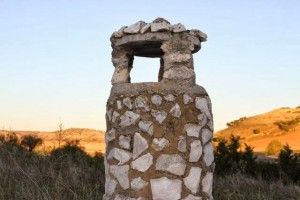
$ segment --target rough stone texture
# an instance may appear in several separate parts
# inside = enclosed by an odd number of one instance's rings
[[[144,152],[148,147],[148,143],[146,139],[142,137],[140,133],[135,133],[134,137],[133,152],[133,156],[132,154],[133,159],[137,158],[140,154]]]
[[[206,165],[209,166],[213,163],[214,159],[213,151],[213,147],[212,143],[209,143],[205,145],[204,148],[203,152],[204,154],[203,159]]]
[[[121,122],[120,122],[119,126],[124,127],[126,127],[136,123],[140,117],[140,115],[135,113],[131,111],[126,111],[120,118]]]
[[[112,122],[115,123],[120,115],[117,111],[114,111],[112,115]]]
[[[212,118],[210,110],[208,106],[209,104],[206,98],[204,98],[196,97],[195,104],[196,104],[196,108],[197,108],[202,112],[210,119]]]
[[[195,196],[190,194],[186,197],[182,199],[185,200],[202,200],[202,198],[198,196]]]
[[[206,193],[208,196],[212,196],[212,192],[213,180],[213,173],[209,172],[207,172],[207,173],[202,180],[202,191]]]
[[[164,95],[164,99],[167,101],[174,101],[175,100],[175,96],[171,94],[169,94],[165,96]]]
[[[156,121],[157,121],[161,124],[166,118],[167,117],[167,113],[164,111],[152,110],[151,113],[152,116],[155,117]]]
[[[140,121],[138,125],[140,129],[144,132],[148,133],[149,135],[153,135],[153,123],[150,121]]]
[[[212,138],[212,136],[213,136],[211,131],[207,129],[203,129],[205,130],[202,130],[202,135],[201,133],[202,137],[202,141],[203,145],[207,144]]]
[[[129,165],[119,166],[115,165],[111,165],[113,166],[110,166],[110,173],[116,178],[120,185],[123,189],[128,189],[129,187],[129,180],[128,175]]]
[[[186,29],[184,25],[180,23],[176,24],[172,26],[173,32],[177,33],[180,32],[186,31]]]
[[[181,156],[174,154],[176,155],[171,155],[163,154],[158,157],[158,158],[155,165],[156,169],[157,170],[166,171],[176,175],[183,175],[185,171],[186,165],[185,161],[184,160]]]
[[[169,145],[169,141],[167,139],[163,138],[154,138],[152,142],[152,143],[151,147],[157,151],[160,151],[167,147]]]
[[[111,195],[113,194],[115,190],[117,185],[117,181],[116,181],[109,176],[107,178],[106,176],[105,189],[105,193],[110,196]]]
[[[179,151],[183,153],[186,152],[187,149],[186,144],[187,143],[186,138],[185,136],[179,136],[178,143],[177,147]]]
[[[188,176],[183,179],[184,181],[185,186],[194,194],[198,193],[199,187],[201,176],[202,169],[198,167],[191,167],[190,171],[189,172]]]
[[[145,22],[141,21],[138,22],[135,22],[137,23],[131,25],[127,27],[123,30],[124,32],[125,33],[134,34],[139,32],[143,24],[144,26]]]
[[[152,195],[153,200],[177,200],[181,198],[182,185],[182,181],[177,179],[169,179],[166,177],[162,177],[157,179],[152,179],[150,180]]]
[[[161,105],[162,101],[162,97],[158,95],[153,95],[151,98],[151,102],[157,106]]]
[[[144,181],[141,177],[136,178],[132,179],[131,184],[131,188],[136,191],[138,191],[142,189],[149,184],[147,183],[149,182]]]
[[[115,139],[116,135],[116,131],[113,127],[112,129],[106,132],[105,137],[106,143],[107,143]]]
[[[127,97],[123,99],[123,103],[128,109],[132,109],[133,107],[131,100],[129,97]]]
[[[140,108],[140,109],[145,111],[149,111],[148,100],[147,98],[142,96],[138,96],[135,101],[135,106],[136,108]]]
[[[113,33],[111,37],[112,54],[112,62],[115,69],[111,80],[112,86],[106,109],[106,154],[104,159],[106,184],[106,193],[103,197],[104,200],[143,200],[160,199],[205,200],[212,199],[211,192],[212,176],[207,174],[214,172],[212,141],[213,124],[212,105],[207,93],[204,88],[196,84],[195,67],[193,63],[193,54],[199,51],[203,42],[207,40],[207,35],[199,30],[189,30],[179,23],[174,25],[162,18],[158,18],[151,22],[147,23],[140,21],[129,26],[125,26]],[[160,63],[158,75],[158,82],[131,83],[130,73],[133,66],[134,56],[160,58]]]
[[[107,158],[108,160],[115,159],[119,161],[118,165],[121,165],[125,163],[130,160],[131,156],[131,153],[127,151],[121,149],[115,148],[113,148],[108,154]]]
[[[176,103],[175,106],[174,106],[171,108],[170,113],[173,117],[180,118],[181,114],[180,106]]]
[[[137,171],[144,172],[149,169],[149,168],[153,163],[153,156],[149,153],[148,153],[144,155],[133,161],[132,161],[131,165],[132,169],[139,170]]]
[[[200,158],[202,154],[202,148],[201,141],[199,140],[195,140],[191,143],[190,147],[191,146],[190,154],[189,158],[189,162],[197,162]]]
[[[184,127],[185,130],[188,136],[197,137],[199,137],[199,133],[201,128],[202,127],[196,124],[186,124]]]
[[[193,102],[193,98],[191,98],[188,94],[184,94],[183,96],[183,100],[184,104],[188,104]]]
[[[128,149],[126,150],[130,149],[130,147],[131,137],[129,136],[120,135],[119,140],[119,146],[124,149]]]

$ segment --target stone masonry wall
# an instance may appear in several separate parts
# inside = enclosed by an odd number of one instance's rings
[[[214,163],[212,140],[213,130],[213,118],[211,110],[211,102],[206,92],[202,87],[195,84],[193,66],[191,51],[177,51],[173,41],[168,41],[160,48],[165,52],[162,56],[167,63],[163,68],[167,71],[175,65],[170,61],[179,60],[181,55],[186,54],[185,65],[174,68],[172,73],[177,77],[178,68],[185,67],[192,70],[192,81],[178,83],[166,81],[154,83],[129,83],[128,80],[113,85],[107,105],[106,119],[107,123],[106,142],[105,171],[106,180],[104,200],[176,200],[180,199],[187,200],[212,200],[212,190]],[[168,77],[163,72],[163,77]]]

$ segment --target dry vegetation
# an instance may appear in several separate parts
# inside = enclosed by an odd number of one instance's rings
[[[300,107],[295,108],[283,108],[277,109],[267,113],[250,117],[244,117],[234,121],[227,123],[228,127],[227,129],[222,130],[215,134],[215,137],[221,137],[228,138],[232,135],[237,135],[241,137],[243,141],[250,145],[254,147],[254,151],[259,152],[265,152],[268,145],[272,140],[276,140],[282,143],[282,145],[288,143],[292,149],[296,150],[300,150]]]
[[[49,152],[54,149],[58,147],[60,142],[63,146],[66,142],[75,140],[79,141],[81,146],[83,147],[86,152],[92,155],[98,152],[104,153],[105,149],[104,132],[92,129],[72,128],[70,129],[63,130],[59,133],[60,130],[52,132],[40,131],[14,131],[0,130],[0,135],[6,134],[10,132],[14,132],[19,138],[21,138],[26,135],[35,135],[43,140],[43,144],[36,149],[39,152]]]

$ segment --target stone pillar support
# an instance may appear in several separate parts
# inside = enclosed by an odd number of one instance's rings
[[[199,30],[186,30],[182,24],[171,25],[167,20],[159,18],[150,23],[140,21],[132,25],[123,27],[118,31],[114,32],[111,38],[113,51],[112,60],[115,70],[113,75],[111,92],[107,104],[106,118],[107,130],[105,137],[106,144],[105,167],[105,193],[103,200],[212,200],[212,186],[214,166],[214,159],[212,142],[213,132],[213,119],[211,101],[205,89],[195,83],[195,75],[193,63],[193,54],[200,50],[200,44],[206,40],[206,35]],[[160,68],[157,82],[130,83],[130,73],[134,56],[151,57],[160,58]]]

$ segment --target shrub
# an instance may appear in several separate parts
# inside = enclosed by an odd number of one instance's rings
[[[238,119],[227,123],[228,128],[229,127],[237,125],[241,122],[247,119],[246,117],[242,117]]]
[[[288,146],[290,145],[285,145],[279,154],[279,164],[281,169],[288,177],[290,179],[296,182],[300,183],[300,155],[298,154],[294,154],[292,149]]]
[[[32,152],[35,148],[43,143],[43,140],[40,138],[36,136],[32,135],[25,135],[27,136],[23,136],[20,144],[22,146],[29,151]]]
[[[280,141],[276,140],[272,140],[268,145],[269,146],[267,146],[265,151],[267,155],[277,155],[280,151],[282,147],[282,145]]]
[[[253,134],[259,134],[260,133],[260,129],[253,129]]]

